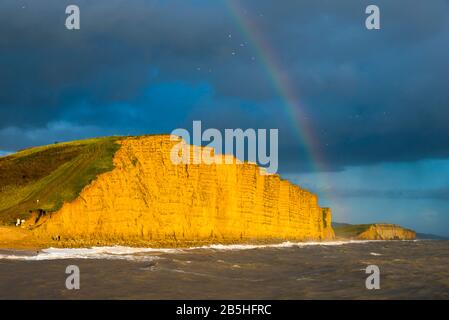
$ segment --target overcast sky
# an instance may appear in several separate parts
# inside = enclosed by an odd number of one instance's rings
[[[0,4],[0,155],[26,147],[94,136],[140,134],[169,132],[178,127],[191,128],[192,120],[203,120],[203,127],[226,128],[279,128],[280,172],[318,193],[325,204],[333,207],[336,220],[367,222],[382,220],[401,223],[423,231],[449,235],[449,138],[449,80],[449,0],[443,0],[348,0],[330,1],[308,0],[198,1],[104,0],[88,1],[40,0],[36,1],[2,0]],[[70,31],[64,27],[67,4],[78,4],[81,11],[81,30]],[[368,4],[377,4],[381,11],[381,30],[371,31],[365,28],[365,9]],[[294,92],[295,104],[305,119],[293,119],[281,92],[285,83]],[[295,123],[307,121],[316,138],[305,143],[296,133]],[[312,146],[321,156],[320,171],[315,173],[306,156]],[[282,79],[281,90],[276,85],[276,76]]]

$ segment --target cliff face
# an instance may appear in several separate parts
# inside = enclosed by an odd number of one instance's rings
[[[416,238],[416,234],[415,231],[404,228],[396,225],[390,224],[373,224],[365,231],[361,233],[357,236],[358,239],[367,240],[412,240]]]
[[[317,240],[332,239],[334,234],[331,224],[331,210],[319,207],[315,195],[274,175],[261,174],[258,165],[246,163],[222,164],[173,164],[170,158],[170,151],[177,141],[171,141],[169,134],[158,136],[134,137],[120,140],[121,146],[114,156],[114,169],[100,175],[89,185],[84,188],[79,197],[73,201],[65,203],[59,211],[52,213],[35,213],[26,223],[39,238],[73,239],[109,243],[136,241],[164,242],[171,241],[181,242],[198,241],[208,242],[287,239],[292,240]],[[190,147],[194,157],[196,152],[205,148]]]

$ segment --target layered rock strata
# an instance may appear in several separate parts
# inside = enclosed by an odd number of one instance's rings
[[[49,239],[109,243],[132,243],[136,241],[145,241],[158,243],[219,242],[247,242],[253,240],[271,241],[284,240],[326,240],[334,238],[330,209],[319,207],[316,195],[274,175],[264,174],[256,164],[242,163],[236,160],[231,164],[174,164],[169,155],[177,142],[167,135],[121,138],[121,146],[114,156],[114,169],[99,176],[82,190],[78,198],[63,205],[61,209],[53,213],[36,212],[27,223],[37,237]],[[204,152],[210,152],[212,157],[225,157],[213,154],[213,150],[185,145],[192,150],[190,157],[194,157]]]

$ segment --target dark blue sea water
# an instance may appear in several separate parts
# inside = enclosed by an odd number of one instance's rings
[[[420,240],[416,241],[331,242],[326,244],[312,243],[286,243],[270,246],[259,246],[243,245],[227,246],[219,245],[199,248],[181,249],[160,249],[117,247],[103,247],[83,249],[47,249],[38,253],[13,250],[0,250],[0,299],[333,299],[449,299],[449,241]],[[80,290],[66,290],[65,283],[67,275],[65,271],[68,265],[77,265],[80,271]],[[380,290],[368,290],[364,284],[368,275],[365,271],[368,265],[378,265],[380,272]]]

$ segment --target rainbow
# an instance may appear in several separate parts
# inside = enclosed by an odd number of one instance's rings
[[[305,148],[307,160],[314,172],[322,174],[316,176],[325,190],[323,190],[327,197],[333,202],[334,198],[327,190],[331,187],[331,183],[327,178],[325,172],[327,171],[324,158],[317,147],[319,146],[319,142],[310,123],[302,105],[301,106],[297,89],[292,84],[287,73],[281,64],[275,52],[259,30],[244,7],[239,3],[239,0],[225,0],[225,4],[233,18],[235,19],[242,33],[248,41],[255,51],[258,58],[264,67],[271,82],[273,87],[282,99],[284,111],[290,121],[290,125],[294,132],[297,138]]]
[[[226,0],[225,2],[232,15],[236,20],[243,34],[251,45],[255,50],[259,60],[265,68],[273,87],[282,99],[285,112],[290,120],[290,124],[300,142],[305,146],[307,153],[308,160],[315,171],[325,171],[323,167],[325,162],[317,147],[319,143],[308,121],[307,116],[299,102],[299,98],[297,93],[297,89],[293,87],[288,75],[285,71],[278,59],[275,52],[263,36],[240,4],[238,0]]]

